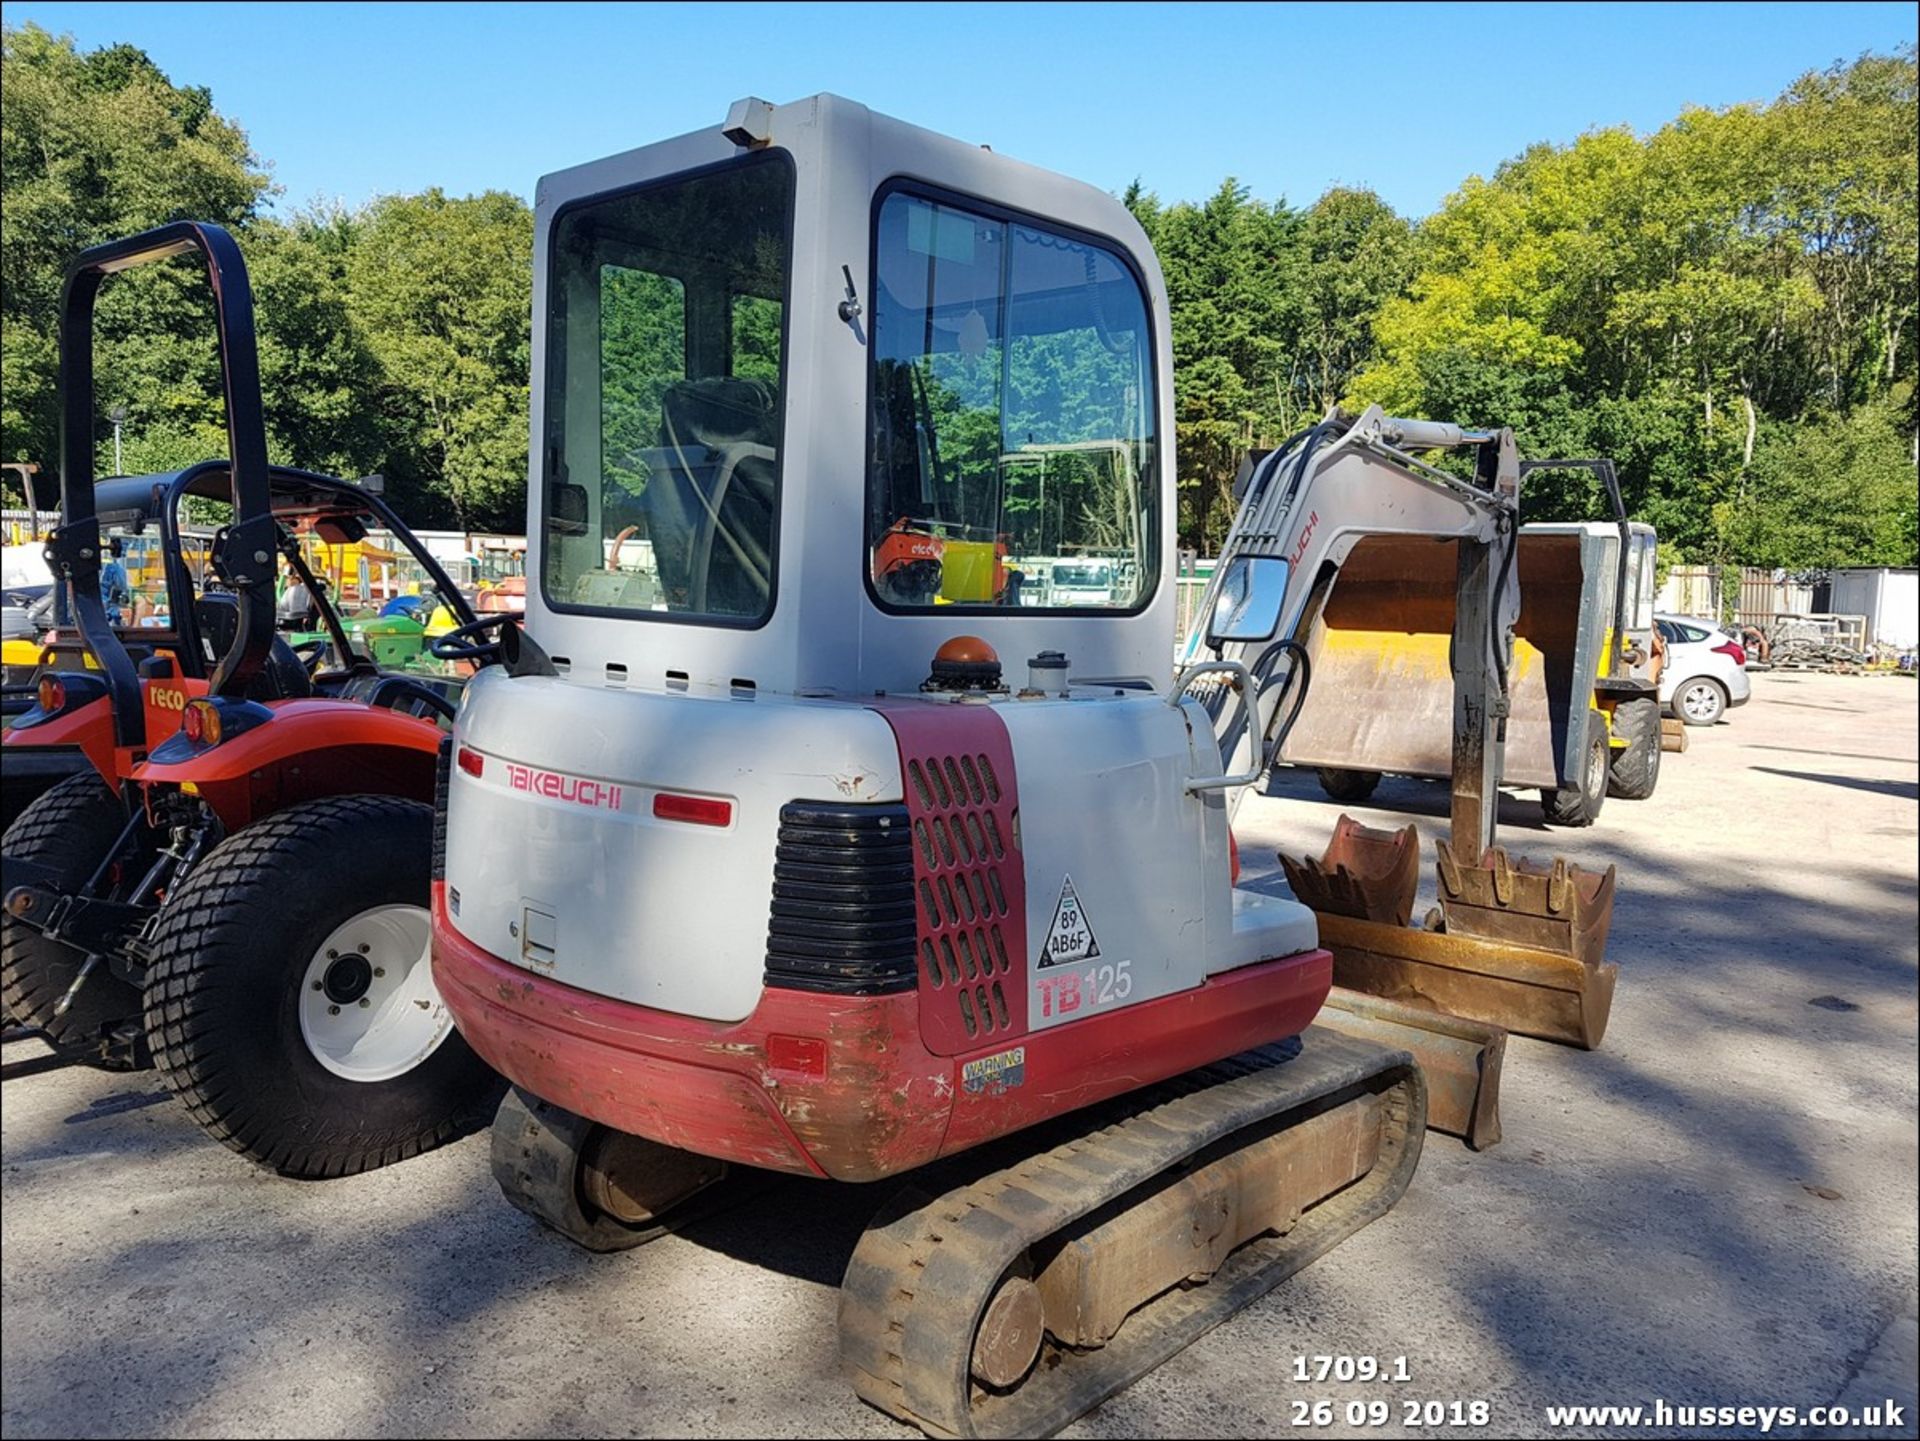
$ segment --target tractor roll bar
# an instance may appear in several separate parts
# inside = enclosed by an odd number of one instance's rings
[[[250,283],[238,246],[225,228],[205,222],[181,221],[83,251],[68,269],[61,302],[59,382],[61,394],[61,523],[49,538],[48,559],[65,585],[85,647],[102,669],[111,694],[117,745],[136,748],[144,741],[144,718],[133,662],[109,624],[100,590],[101,540],[95,504],[93,322],[97,294],[107,275],[195,251],[203,257],[216,308],[216,336],[222,372],[235,516],[221,557],[238,595],[240,616],[234,643],[220,659],[210,683],[211,695],[241,695],[259,669],[272,642],[275,533],[267,481],[267,453]]]

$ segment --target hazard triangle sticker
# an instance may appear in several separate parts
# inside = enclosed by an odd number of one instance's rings
[[[1101,952],[1071,879],[1066,876],[1037,964],[1039,968],[1078,963],[1098,956]]]

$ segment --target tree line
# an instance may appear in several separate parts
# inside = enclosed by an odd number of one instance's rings
[[[1916,54],[1909,48],[1805,74],[1772,103],[1686,111],[1651,135],[1606,128],[1564,145],[1539,144],[1454,191],[1434,215],[1414,221],[1364,189],[1334,188],[1306,207],[1259,200],[1231,179],[1205,200],[1166,202],[1136,182],[1122,197],[1155,243],[1173,307],[1181,544],[1210,552],[1232,520],[1231,480],[1245,450],[1271,446],[1336,403],[1515,429],[1527,456],[1613,456],[1633,513],[1656,524],[1674,558],[1798,568],[1916,562],[1917,212]],[[131,45],[87,51],[30,24],[5,29],[0,99],[0,349],[0,453],[52,467],[57,457],[57,302],[63,265],[82,247],[183,216],[218,221],[237,233],[254,277],[270,446],[275,460],[343,474],[384,473],[390,497],[415,524],[520,530],[524,523],[533,217],[517,195],[426,193],[272,214],[275,188],[241,129],[203,88],[176,84]],[[136,271],[102,293],[96,365],[101,414],[123,405],[123,469],[137,473],[224,453],[223,422],[205,286],[181,264]],[[1530,519],[1580,519],[1600,513],[1584,474],[1540,474],[1524,499]]]

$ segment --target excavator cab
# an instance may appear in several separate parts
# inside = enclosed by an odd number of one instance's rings
[[[842,1308],[842,1356],[862,1397],[937,1434],[1049,1433],[1392,1204],[1420,1153],[1426,1089],[1411,1055],[1314,1028],[1332,965],[1305,905],[1235,884],[1228,799],[1264,774],[1273,709],[1308,599],[1368,527],[1462,537],[1489,553],[1512,529],[1511,436],[1472,436],[1488,459],[1472,481],[1437,480],[1396,447],[1379,413],[1313,442],[1363,453],[1354,486],[1305,508],[1244,573],[1207,653],[1175,661],[1173,379],[1166,292],[1147,236],[1112,195],[823,95],[780,107],[742,100],[721,125],[545,177],[538,188],[526,615],[485,619],[444,641],[488,662],[469,683],[442,768],[433,925],[437,989],[475,1050],[515,1084],[494,1125],[494,1174],[513,1203],[591,1249],[632,1247],[699,1214],[733,1167],[877,1182],[1054,1120],[1073,1129],[1072,1155],[1030,1147],[1024,1170],[975,1170],[969,1187],[879,1218],[849,1264]],[[1223,695],[1250,718],[1224,741],[1209,701]],[[1475,656],[1501,641],[1499,606],[1482,606]]]

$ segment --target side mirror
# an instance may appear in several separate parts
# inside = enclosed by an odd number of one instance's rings
[[[1269,557],[1234,557],[1221,579],[1208,628],[1208,644],[1211,649],[1230,642],[1256,643],[1272,639],[1279,627],[1289,576],[1289,565],[1285,559]]]

